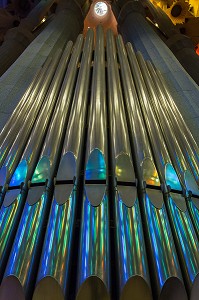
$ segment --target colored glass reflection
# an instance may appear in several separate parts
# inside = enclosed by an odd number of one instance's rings
[[[46,276],[50,276],[56,279],[64,290],[66,289],[67,280],[69,275],[69,267],[71,251],[72,238],[74,226],[74,222],[76,202],[76,192],[74,189],[68,200],[62,205],[58,205],[55,198],[52,205],[45,238],[44,243],[37,280],[37,282]]]
[[[27,175],[27,170],[28,168],[26,160],[22,160],[15,171],[12,177],[9,185],[12,186],[18,186],[23,182],[24,182]]]
[[[86,167],[86,177],[85,175],[86,180],[102,180],[106,179],[106,165],[105,161],[104,156],[100,150],[98,149],[94,149],[91,153],[88,159],[88,161]]]
[[[165,170],[165,174],[166,184],[170,186],[172,188],[170,189],[181,191],[182,189],[180,183],[180,182],[177,175],[175,170],[172,165],[168,163],[167,165],[166,163]]]
[[[86,279],[90,276],[98,276],[109,288],[109,232],[108,209],[108,199],[107,195],[105,195],[100,205],[94,208],[91,204],[84,193],[83,214],[82,218],[81,237],[79,257],[79,270],[80,270],[78,286],[81,286]]]
[[[15,238],[14,242],[8,262],[4,277],[11,275],[15,275],[20,281],[24,289],[25,293],[28,285],[30,284],[31,279],[31,275],[33,271],[38,263],[37,255],[41,249],[37,246],[41,243],[42,233],[45,229],[44,225],[48,208],[47,202],[49,201],[48,197],[46,193],[44,193],[39,201],[35,205],[31,206],[26,202],[22,215]],[[26,299],[30,299],[28,294]]]
[[[143,180],[149,185],[156,186],[160,186],[160,182],[156,167],[155,166],[153,162],[150,159],[146,158],[144,160],[142,164],[143,176]]]
[[[184,176],[186,187],[187,191],[191,191],[193,195],[198,195],[199,197],[199,190],[195,180],[193,176],[190,172],[191,171],[186,170]]]
[[[174,226],[175,233],[180,251],[183,261],[182,265],[185,270],[186,277],[186,281],[190,290],[191,288],[196,276],[199,272],[199,245],[195,231],[187,209],[186,212],[182,212],[175,204],[175,203],[171,197],[175,197],[174,193],[173,195],[169,197],[169,206],[173,224]]]
[[[199,238],[199,211],[195,204],[194,203],[192,199],[189,199],[188,203],[188,207],[192,218],[193,223],[196,229],[196,233]],[[199,199],[196,199],[194,200],[199,202]]]
[[[21,200],[21,194],[19,194],[15,201],[14,201],[12,205],[5,207],[3,204],[0,211],[0,278],[2,278],[3,274],[5,268],[9,253],[10,247],[12,244],[16,231],[16,229],[18,225],[20,214],[23,207],[23,204]]]
[[[115,211],[116,224],[117,236],[117,250],[119,261],[118,260],[119,266],[120,285],[121,291],[130,277],[137,275],[142,276],[149,283],[148,265],[147,264],[145,245],[142,227],[141,217],[139,208],[138,199],[136,201],[133,207],[129,208],[124,205],[122,201],[118,192],[117,192],[116,196],[115,205],[116,210]]]
[[[181,273],[176,252],[174,242],[171,231],[166,211],[165,205],[160,209],[155,208],[151,202],[147,194],[146,193],[144,206],[147,225],[147,232],[150,243],[151,249],[153,256],[153,261],[152,263],[155,268],[155,271],[159,287],[160,287],[160,292],[167,279],[171,277],[176,277],[182,279]]]
[[[48,157],[47,156],[43,156],[38,163],[33,175],[32,179],[32,183],[36,183],[45,182],[48,177],[49,177],[50,169],[50,162]]]

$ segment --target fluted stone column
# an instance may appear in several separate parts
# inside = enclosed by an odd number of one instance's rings
[[[171,36],[166,42],[166,44],[170,49],[184,68],[194,80],[197,84],[199,87],[199,61],[198,56],[194,50],[194,47],[193,43],[190,38],[182,34],[180,34],[176,33],[176,34]]]
[[[80,5],[73,0],[61,0],[58,5],[55,17],[46,27],[34,40],[26,49],[10,68],[4,73],[0,79],[0,131],[13,111],[24,92],[33,78],[36,72],[43,64],[48,56],[54,53],[58,48],[62,48],[66,42],[70,40],[75,41],[78,34],[83,31],[84,16]]]
[[[133,1],[129,2],[121,0],[118,2],[120,9],[119,15],[117,16],[118,22],[118,30],[121,34],[125,42],[130,41],[134,46],[135,50],[141,51],[145,58],[153,62],[156,67],[161,71],[169,87],[171,93],[180,111],[191,131],[198,144],[199,144],[199,137],[198,133],[199,123],[199,87],[187,73],[170,50],[160,38],[153,30],[146,21],[142,5],[137,1]]]
[[[190,38],[180,33],[179,29],[177,29],[163,10],[159,7],[154,5],[148,0],[140,0],[144,7],[147,7],[157,23],[161,31],[167,36],[167,40],[165,42],[184,68],[199,86],[199,60],[197,55],[194,49],[194,45]]]

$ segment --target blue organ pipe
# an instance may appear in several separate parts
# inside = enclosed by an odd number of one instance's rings
[[[27,192],[29,179],[31,180],[38,160],[46,130],[47,130],[54,107],[58,93],[70,55],[72,46],[72,42],[69,42],[62,56],[56,71],[55,75],[48,92],[45,101],[30,137],[20,162],[11,180],[10,186],[15,187],[15,189],[8,190],[5,196],[0,212],[0,277],[2,278],[6,263],[16,230],[23,207]],[[22,192],[18,187],[23,181],[24,184]],[[35,146],[37,143],[37,149]]]
[[[58,165],[58,160],[61,153],[67,119],[69,112],[80,56],[82,48],[83,38],[80,34],[75,44],[72,55],[61,89],[58,100],[58,104],[52,117],[52,121],[48,130],[40,158],[32,178],[31,185],[35,183],[40,186],[33,186],[29,191],[15,238],[10,254],[0,289],[0,299],[13,299],[13,294],[9,294],[8,286],[11,286],[12,290],[16,293],[15,300],[18,294],[23,295],[23,298],[29,300],[33,291],[34,281],[35,283],[37,269],[45,231],[45,227],[50,208],[54,178]]]
[[[196,299],[196,287],[199,279],[198,275],[199,271],[199,255],[197,254],[199,250],[199,243],[187,208],[185,199],[182,194],[180,195],[175,191],[171,193],[167,190],[167,186],[171,181],[171,175],[176,174],[176,180],[178,177],[182,187],[177,191],[179,191],[186,188],[185,179],[183,175],[184,169],[186,166],[186,162],[175,138],[171,140],[166,139],[167,144],[164,142],[165,134],[163,135],[160,127],[158,123],[158,119],[154,109],[152,109],[151,104],[152,99],[150,93],[148,95],[148,91],[151,90],[147,76],[146,68],[144,68],[145,63],[140,54],[138,54],[139,58],[137,62],[135,54],[131,45],[127,46],[131,68],[136,83],[136,87],[145,91],[144,97],[140,96],[140,99],[143,115],[147,124],[153,126],[153,131],[149,131],[149,135],[157,166],[158,171],[163,180],[162,183],[165,189],[164,197],[166,202],[168,214],[169,214],[170,222],[179,256],[182,271],[184,276],[185,282],[189,295],[194,299]],[[168,163],[165,167],[164,173],[162,173],[162,168],[158,168],[162,162],[157,150],[161,153],[161,148],[166,149],[167,158],[171,154],[175,169],[173,167],[173,174],[168,174]],[[168,154],[166,145],[170,151]],[[139,76],[140,81],[136,80]],[[169,165],[172,166],[171,160]],[[142,65],[141,69],[138,65]],[[141,87],[137,84],[141,83]],[[161,123],[162,127],[165,124]],[[173,150],[172,147],[172,140],[173,142]],[[141,77],[141,71],[142,69],[142,76]],[[173,188],[172,184],[169,185]]]
[[[157,173],[150,148],[148,139],[140,108],[139,99],[140,94],[137,95],[128,60],[124,45],[121,36],[118,36],[116,40],[121,71],[122,82],[124,93],[124,97],[127,109],[127,115],[130,127],[130,134],[135,161],[135,165],[139,180],[140,196],[140,201],[145,228],[148,254],[151,262],[149,266],[151,270],[155,297],[159,299],[165,299],[165,297],[169,297],[169,299],[187,299],[186,292],[183,283],[182,276],[178,260],[175,246],[165,206],[161,192],[156,189],[160,185],[159,178]],[[161,148],[162,152],[158,154],[162,157],[166,150]],[[147,188],[143,185],[145,180]],[[140,84],[140,88],[142,89],[142,85]]]
[[[117,182],[114,182],[115,205],[114,209],[115,215],[117,257],[120,289],[120,299],[126,300],[131,299],[135,293],[138,299],[152,299],[150,287],[150,283],[146,253],[139,203],[137,197],[136,179],[132,161],[127,125],[126,123],[122,92],[120,81],[114,37],[113,33],[110,29],[107,33],[107,43],[106,41],[107,55],[108,85],[108,99],[111,146],[113,178],[117,177]]]
[[[50,300],[66,299],[69,289],[70,271],[69,273],[72,251],[72,241],[74,234],[74,226],[76,207],[78,202],[77,195],[77,189],[79,178],[85,134],[86,113],[88,102],[88,91],[89,87],[94,34],[92,29],[87,31],[80,68],[76,84],[76,87],[67,128],[60,162],[56,178],[56,182],[51,209],[46,232],[37,278],[37,282],[33,297],[33,299],[43,299],[46,297]]]
[[[109,238],[109,215],[108,211],[109,207],[107,188],[107,138],[106,105],[105,76],[104,41],[104,36],[102,27],[98,26],[96,30],[96,44],[93,69],[91,95],[91,99],[89,115],[88,139],[86,147],[86,159],[85,182],[83,200],[82,217],[80,237],[78,274],[77,291],[77,295],[76,299],[80,300],[85,298],[89,300],[96,299],[110,299],[110,270],[109,263],[110,259]]]

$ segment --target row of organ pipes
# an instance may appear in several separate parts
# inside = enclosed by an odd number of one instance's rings
[[[96,299],[147,300],[151,299],[172,300],[198,299],[199,291],[199,232],[198,147],[178,110],[162,76],[150,61],[145,61],[141,53],[135,53],[131,44],[124,45],[121,36],[114,37],[112,30],[107,30],[105,46],[103,29],[98,25],[94,44],[94,32],[89,28],[85,38],[80,34],[74,45],[70,40],[65,47],[47,59],[45,63],[35,76],[1,133],[0,140],[0,184],[1,188],[0,205],[0,300],[42,299],[86,299],[91,300]]]

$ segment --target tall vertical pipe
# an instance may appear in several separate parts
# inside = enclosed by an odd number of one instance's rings
[[[167,84],[162,75],[158,69],[155,70],[155,71],[157,75],[156,77],[157,83],[158,81],[158,86],[163,92],[169,105],[168,108],[170,108],[170,113],[174,115],[174,119],[178,120],[179,127],[183,130],[182,131],[188,140],[192,148],[192,152],[193,150],[195,155],[198,161],[199,157],[199,151],[198,146],[186,123],[185,122],[178,108],[175,103],[173,98],[168,89]]]
[[[45,62],[43,66],[37,71],[32,81],[27,88],[18,104],[15,108],[11,116],[3,128],[0,134],[0,146],[8,133],[12,127],[16,127],[16,123],[21,122],[23,121],[23,117],[22,117],[26,111],[27,107],[27,105],[29,102],[30,96],[33,91],[36,87],[37,83],[38,83],[43,72],[46,70],[50,63],[52,59],[52,57],[48,57]]]
[[[172,123],[172,120],[167,113],[167,110],[163,108],[163,106],[158,96],[158,90],[155,85],[145,62],[141,54],[138,52],[137,57],[148,91],[150,95],[149,101],[154,110],[154,113],[157,119],[160,126],[166,142],[170,156],[171,156],[174,165],[178,165],[180,169],[182,168],[182,172],[185,172],[191,168],[192,171],[197,181],[198,177],[199,169],[198,164],[198,160],[194,157],[194,153],[191,148],[189,144],[184,136],[178,128],[174,121]],[[191,162],[188,166],[187,161]]]
[[[56,101],[59,89],[61,85],[67,64],[69,59],[72,46],[72,42],[69,42],[61,58],[45,100],[45,103],[42,108],[34,127],[19,164],[13,176],[9,185],[12,189],[7,191],[4,200],[3,204],[0,210],[0,279],[1,279],[5,270],[6,263],[18,224],[19,220],[27,193],[28,185],[28,181],[32,178],[39,156],[45,136]],[[23,189],[22,191],[18,188],[22,183],[24,183]],[[33,147],[37,144],[37,148]]]
[[[11,148],[7,145],[7,141],[10,144],[10,139],[7,135],[5,142],[6,145],[2,145],[2,152],[0,158],[0,168],[1,166],[0,175],[0,185],[3,186],[7,180],[7,176],[10,176],[10,174],[13,170],[13,164],[16,160],[20,159],[20,157],[24,149],[29,136],[40,109],[43,103],[45,97],[59,60],[60,59],[61,51],[59,50],[56,54],[54,59],[48,70],[41,79],[36,90],[31,96],[34,100],[34,105],[32,101],[31,101],[29,109],[26,114],[23,122],[18,132],[12,131],[11,134],[12,135],[11,140],[14,142],[10,146]],[[10,166],[7,168],[6,166]]]
[[[167,145],[171,151],[172,146],[171,141],[165,140],[169,143],[165,144],[164,138],[155,115],[155,112],[152,108],[150,102],[153,98],[150,98],[147,87],[150,88],[146,84],[144,79],[147,74],[142,74],[134,52],[133,51],[132,45],[128,44],[127,46],[130,64],[133,75],[138,91],[144,119],[145,119],[146,123],[153,126],[153,130],[151,132],[147,125],[147,127],[158,171],[161,177],[161,182],[165,190],[164,196],[166,203],[171,226],[175,240],[184,277],[186,286],[189,294],[194,300],[196,296],[196,286],[198,285],[199,275],[198,277],[199,269],[199,257],[198,253],[199,249],[199,243],[191,220],[189,214],[184,197],[178,193],[176,193],[176,185],[172,179],[173,177],[176,178],[176,182],[180,183],[177,191],[180,192],[181,190],[187,188],[183,174],[186,162],[175,139],[173,139],[173,151],[175,152],[170,151],[175,169],[173,167],[171,161],[165,165],[164,160],[161,160],[159,154],[164,147],[166,157],[169,158],[169,154],[167,150]],[[169,185],[174,189],[174,192],[169,193],[166,186]],[[157,149],[157,144],[160,149]],[[162,168],[159,167],[162,163]]]
[[[96,34],[96,45],[93,70],[92,84],[88,134],[89,138],[86,148],[86,160],[85,183],[82,214],[80,246],[79,255],[78,278],[78,287],[77,300],[86,299],[90,300],[94,299],[110,299],[109,293],[110,291],[110,277],[109,262],[110,258],[109,241],[109,227],[107,183],[107,136],[106,107],[105,76],[104,43],[103,27],[97,27]]]
[[[26,202],[18,228],[7,265],[0,291],[0,299],[13,299],[12,291],[16,291],[15,299],[19,299],[18,294],[23,296],[26,300],[30,299],[34,285],[43,239],[45,232],[45,226],[50,208],[54,178],[58,167],[58,160],[61,153],[65,129],[73,92],[78,66],[80,56],[82,48],[83,38],[81,34],[76,41],[72,56],[63,82],[55,112],[54,113],[52,119],[39,160],[31,181],[32,184],[36,183],[40,185],[40,186],[33,187],[29,190]],[[11,285],[13,290],[10,292],[7,287]]]
[[[107,33],[107,41],[106,45],[107,49],[108,89],[109,96],[108,99],[109,114],[112,162],[113,179],[117,175],[117,181],[114,180],[114,185],[115,205],[114,210],[117,241],[116,240],[118,268],[120,288],[120,299],[126,300],[130,299],[134,296],[135,299],[152,299],[150,288],[150,283],[146,253],[139,203],[137,197],[136,180],[132,160],[127,126],[125,116],[122,93],[119,74],[115,43],[113,33],[110,29]]]
[[[29,119],[27,117],[30,113],[34,106],[35,99],[37,99],[41,98],[37,96],[43,84],[42,82],[46,77],[50,70],[51,66],[52,58],[48,58],[45,65],[44,66],[38,76],[33,82],[33,84],[29,87],[31,88],[27,90],[22,98],[22,103],[23,103],[19,114],[18,110],[13,114],[8,122],[5,126],[2,132],[1,138],[0,139],[1,143],[0,150],[0,166],[1,166],[7,155],[22,126],[24,126],[24,122],[26,124],[28,124]],[[41,101],[37,100],[38,104],[41,103],[39,102]]]
[[[198,147],[186,124],[183,119],[172,98],[167,94],[166,87],[162,84],[159,73],[155,69],[151,62],[147,61],[147,66],[149,70],[155,88],[158,95],[159,103],[165,111],[167,117],[170,121],[172,125],[172,129],[176,132],[177,136],[177,140],[178,140],[182,149],[184,155],[189,163],[190,167],[191,167],[197,171],[195,175],[197,180],[198,174],[197,176],[198,170],[199,154]],[[194,168],[191,166],[194,165]]]
[[[84,143],[86,119],[86,114],[88,102],[88,92],[90,80],[91,63],[93,47],[93,32],[90,28],[87,33],[84,46],[78,78],[77,79],[75,92],[66,134],[61,158],[56,179],[56,184],[54,193],[54,197],[49,218],[43,247],[37,279],[37,283],[33,298],[38,300],[46,298],[53,300],[64,299],[67,297],[69,288],[71,259],[72,251],[72,243],[74,236],[74,227],[76,208],[78,200],[77,197],[77,187],[79,184],[80,169],[82,161],[82,156]]]
[[[161,192],[153,188],[160,186],[159,178],[155,166],[149,144],[139,104],[139,100],[136,91],[124,45],[120,35],[116,40],[120,64],[122,81],[124,92],[124,96],[127,109],[127,115],[130,127],[130,135],[132,143],[134,156],[135,160],[134,161],[139,180],[140,196],[140,200],[146,235],[147,248],[149,256],[151,262],[149,266],[151,271],[152,276],[151,278],[154,289],[154,295],[159,299],[165,299],[165,297],[169,297],[169,299],[187,299],[186,292],[183,283],[182,276],[178,260],[173,238],[166,210]],[[159,154],[163,158],[164,149],[163,148]],[[145,190],[143,181],[145,181],[147,187]]]
[[[163,132],[166,135],[167,145],[171,139],[176,147],[170,147],[170,151],[173,151],[173,148],[175,148],[177,153],[174,157],[179,157],[181,153],[181,159],[177,161],[182,165],[183,172],[186,189],[187,205],[189,209],[193,224],[194,224],[198,238],[199,238],[199,221],[198,223],[199,215],[199,209],[198,202],[199,190],[193,176],[194,174],[196,179],[198,179],[198,169],[197,156],[195,151],[193,151],[191,145],[194,146],[194,140],[189,141],[191,137],[189,134],[186,138],[183,133],[181,129],[178,125],[176,118],[174,116],[178,117],[177,119],[181,120],[182,116],[179,116],[179,112],[175,110],[175,113],[172,114],[169,103],[165,101],[164,95],[166,94],[161,94],[160,100],[156,93],[155,96],[154,94],[155,100],[153,103],[153,106],[156,112],[159,122]],[[155,74],[152,65],[148,61],[147,65],[150,72],[151,77],[145,73],[146,79],[152,87],[151,79],[155,79]],[[156,92],[160,90],[162,93],[160,81],[156,81],[160,84],[153,87]],[[171,131],[171,127],[175,133],[176,138],[174,140],[173,134]],[[146,69],[144,63],[142,63],[144,70]],[[189,167],[192,168],[192,173],[190,172]],[[182,154],[181,149],[183,152]]]

